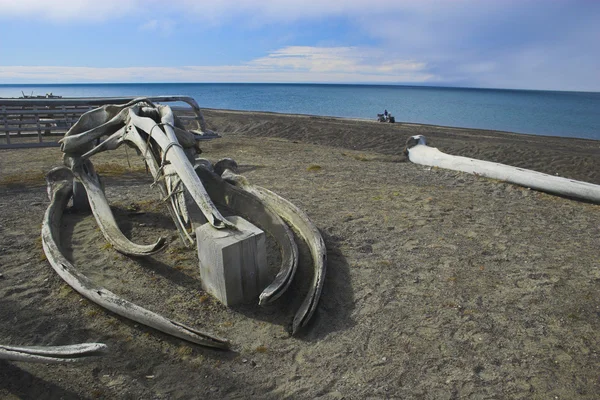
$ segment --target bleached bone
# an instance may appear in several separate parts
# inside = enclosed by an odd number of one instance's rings
[[[184,138],[188,135],[176,126],[175,118],[170,108],[166,106],[155,106],[143,99],[137,99],[125,105],[117,106],[108,105],[85,113],[60,141],[62,151],[69,157],[77,157],[83,155],[94,154],[105,149],[113,148],[121,142],[115,133],[127,126],[131,123],[151,136],[159,148],[161,153],[163,163],[167,162],[172,164],[183,183],[209,222],[216,228],[233,228],[230,224],[223,218],[206,193],[199,180],[182,145],[178,140],[178,135]],[[105,141],[104,147],[93,147],[93,142],[103,136],[109,136],[110,141]],[[157,112],[161,122],[157,123],[151,118],[143,116],[145,112],[153,115]],[[147,107],[149,103],[152,107]]]
[[[158,106],[160,114],[161,121],[160,125],[150,118],[139,116],[136,112],[137,110],[133,107],[129,109],[129,117],[131,122],[140,129],[148,133],[160,148],[162,153],[162,158],[171,164],[177,172],[177,174],[196,203],[199,206],[209,223],[216,228],[234,228],[220,213],[215,207],[194,170],[189,160],[182,147],[178,142],[173,128],[174,124],[174,118],[171,109],[165,106]]]
[[[12,361],[36,362],[43,363],[62,363],[83,361],[102,354],[106,350],[107,346],[101,343],[86,343],[82,344],[59,346],[14,346],[0,345],[0,359]]]
[[[48,260],[54,269],[65,282],[82,295],[97,304],[117,314],[176,337],[206,346],[225,349],[229,347],[229,341],[199,331],[163,317],[153,312],[136,305],[95,284],[84,275],[77,271],[61,252],[60,247],[60,228],[63,211],[72,195],[72,179],[63,179],[70,174],[69,170],[63,167],[50,171],[47,178],[48,184],[48,191],[51,195],[51,202],[45,214],[42,226],[42,244]]]
[[[261,187],[250,184],[248,180],[241,175],[236,174],[237,166],[234,160],[224,159],[215,165],[215,172],[220,173],[223,178],[260,199],[271,207],[282,218],[296,230],[308,245],[313,263],[313,277],[309,291],[294,318],[292,326],[292,334],[298,333],[299,329],[306,325],[316,310],[322,289],[326,272],[326,261],[327,257],[325,244],[319,231],[306,214],[292,203],[271,191]]]
[[[69,130],[65,136],[59,141],[62,152],[73,155],[80,155],[85,153],[92,147],[95,140],[105,135],[117,132],[126,125],[127,117],[130,107],[136,104],[144,102],[145,104],[145,99],[136,99],[124,105],[106,105],[89,111],[83,114],[80,118]]]
[[[600,203],[600,185],[550,175],[534,171],[503,164],[447,154],[426,145],[426,138],[421,135],[410,137],[407,143],[408,156],[410,161],[417,164],[465,172],[503,181],[546,192],[568,197],[581,199],[593,202]]]
[[[128,143],[139,150],[144,157],[147,165],[156,180],[160,176],[160,168],[154,158],[155,154],[150,150],[150,143],[142,138],[140,134],[132,124],[126,124],[129,117],[129,111],[128,107],[138,105],[136,109],[141,111],[147,103],[142,99],[137,99],[123,106],[112,106],[108,105],[84,114],[80,119],[61,141],[61,146],[65,152],[65,164],[71,167],[82,164],[93,155],[108,150],[114,150],[124,143]],[[76,174],[80,181],[85,180],[81,185],[85,183],[93,188],[87,195],[92,195],[96,200],[86,202],[102,205],[93,210],[96,217],[106,238],[117,250],[130,255],[147,255],[161,250],[162,238],[154,245],[146,246],[141,246],[134,244],[125,238],[116,224],[102,190],[99,190],[98,180],[96,174],[83,174],[75,168]],[[183,242],[189,247],[193,244],[193,240],[181,224],[181,219],[169,202],[168,207]],[[176,137],[188,146],[195,146],[194,136],[181,129],[177,128]],[[156,184],[164,198],[170,198],[169,191],[163,182],[157,180]],[[105,134],[110,136],[101,143],[93,147],[93,140]],[[111,134],[111,128],[117,132]]]
[[[86,113],[61,141],[61,147],[65,153],[65,164],[70,167],[78,183],[84,184],[90,204],[106,238],[119,250],[127,254],[148,255],[161,245],[140,246],[130,242],[119,230],[89,158],[101,152],[115,149],[125,143],[138,149],[154,179],[153,186],[158,186],[183,242],[190,247],[194,242],[187,229],[191,223],[186,196],[191,198],[194,213],[197,208],[215,228],[234,228],[218,211],[211,198],[256,222],[275,237],[282,251],[282,266],[274,281],[261,293],[259,303],[263,305],[280,297],[289,286],[297,268],[298,249],[288,224],[297,230],[309,247],[314,269],[311,286],[293,321],[292,330],[294,334],[309,321],[317,307],[323,285],[326,268],[326,249],[321,235],[305,213],[291,203],[266,189],[251,185],[241,176],[235,174],[235,164],[217,163],[222,167],[226,164],[232,170],[221,171],[233,185],[213,174],[209,163],[195,170],[192,164],[200,150],[196,147],[197,136],[185,130],[169,107],[155,105],[144,99],[137,99],[124,106],[105,106],[101,109]],[[118,314],[189,341],[214,347],[224,348],[229,345],[225,340],[211,337],[160,316],[124,300],[103,288],[95,286],[84,276],[78,273],[60,252],[51,234],[56,235],[63,209],[72,193],[69,177],[56,184],[61,173],[55,170],[56,179],[49,180],[49,191],[53,200],[45,218],[54,222],[46,224],[43,229],[44,249],[51,264],[71,286],[94,302]],[[108,137],[98,145],[93,143],[104,136]]]
[[[259,305],[265,305],[279,298],[289,287],[296,272],[298,259],[298,249],[293,234],[288,226],[271,207],[259,198],[248,192],[229,183],[211,171],[206,163],[196,164],[195,169],[210,196],[216,203],[227,206],[265,231],[270,233],[278,243],[282,258],[280,270],[271,284],[265,288],[259,297]]]
[[[160,174],[160,167],[154,157],[148,143],[141,136],[135,126],[129,124],[128,130],[123,139],[127,143],[137,148],[141,153],[152,176],[155,177],[155,185],[160,191],[163,199],[170,199],[170,191],[167,187],[165,181],[157,178]],[[171,202],[167,202],[167,207],[176,227],[182,241],[185,245],[189,247],[193,245],[194,241],[190,236],[187,231],[181,217]]]
[[[119,228],[102,189],[97,174],[95,174],[92,164],[89,160],[84,160],[83,162],[71,163],[71,170],[78,182],[82,183],[87,194],[90,207],[99,226],[105,237],[116,250],[124,254],[134,256],[145,256],[150,255],[162,250],[165,244],[165,238],[159,238],[153,245],[140,245],[132,242],[123,234]]]
[[[130,123],[109,137],[104,141],[86,153],[81,156],[78,160],[85,160],[97,153],[108,150],[113,150],[125,143],[137,149],[144,158],[145,163],[151,174],[155,179],[154,185],[160,190],[163,199],[167,199],[167,206],[182,241],[187,247],[191,247],[194,242],[186,230],[184,221],[185,217],[180,215],[177,209],[174,205],[172,192],[171,188],[168,188],[165,179],[160,179],[161,175],[161,168],[158,164],[147,140],[143,139],[140,133],[134,125]],[[190,145],[190,138],[185,139],[184,131],[178,129],[176,132],[178,140],[181,140]],[[176,172],[172,172],[170,164],[163,167],[165,177],[170,175],[176,178]]]

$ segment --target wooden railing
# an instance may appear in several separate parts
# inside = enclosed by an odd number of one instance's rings
[[[28,99],[0,98],[0,148],[49,147],[58,146],[57,140],[65,134],[83,113],[106,104],[125,104],[139,97],[100,97],[98,98],[72,98]],[[177,109],[176,115],[186,124],[188,130],[196,134],[197,140],[205,140],[220,137],[215,133],[206,128],[205,121],[197,103],[193,98],[184,96],[154,96],[144,98],[154,103],[179,102],[188,104],[191,108]]]

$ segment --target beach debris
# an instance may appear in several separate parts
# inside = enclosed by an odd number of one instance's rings
[[[140,257],[148,256],[164,249],[167,244],[163,237],[150,244],[134,244],[119,229],[104,193],[103,184],[90,159],[94,155],[126,144],[139,150],[154,181],[151,185],[158,189],[174,222],[180,238],[186,247],[197,245],[202,252],[203,243],[196,243],[196,234],[201,228],[206,242],[243,228],[249,225],[237,223],[238,219],[224,218],[215,203],[229,208],[271,234],[279,245],[282,257],[280,270],[271,283],[257,290],[260,305],[271,303],[280,297],[290,285],[297,269],[298,251],[294,231],[309,246],[313,267],[313,278],[308,293],[292,321],[292,333],[296,333],[310,320],[316,309],[322,289],[326,268],[326,248],[320,233],[305,213],[288,201],[266,189],[250,184],[245,177],[237,174],[237,164],[232,159],[224,159],[213,165],[210,161],[197,157],[201,152],[197,144],[203,132],[188,131],[168,106],[155,104],[146,98],[139,98],[123,105],[106,105],[83,114],[60,141],[65,167],[58,167],[48,172],[47,185],[48,195],[51,201],[44,218],[42,229],[43,248],[50,263],[59,275],[78,292],[92,301],[120,315],[174,336],[202,345],[225,349],[230,345],[227,340],[205,333],[168,319],[132,303],[97,285],[75,269],[61,252],[59,240],[62,214],[72,197],[75,210],[91,210],[105,238],[114,249],[126,255]],[[242,250],[243,246],[228,246],[217,251],[224,252],[220,262],[250,254]],[[241,266],[223,265],[230,272]],[[214,249],[215,243],[211,242],[205,249]],[[224,253],[234,251],[233,255]]]
[[[410,161],[416,164],[470,173],[479,176],[516,184],[524,187],[562,196],[600,203],[600,185],[565,178],[498,163],[447,154],[427,145],[426,137],[422,135],[414,135],[407,140],[406,151]]]
[[[76,362],[86,360],[92,357],[101,355],[106,349],[106,345],[101,343],[86,343],[82,344],[59,346],[14,346],[0,345],[0,359],[11,361],[18,361],[48,363],[57,363]]]
[[[82,343],[82,344],[55,346],[12,346],[0,344],[0,360],[28,362],[41,363],[64,363],[84,361],[94,357],[102,355],[105,351],[107,347],[104,343]],[[0,278],[4,278],[1,273]]]

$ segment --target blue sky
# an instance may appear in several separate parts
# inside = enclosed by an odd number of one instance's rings
[[[600,91],[600,1],[456,0],[452,1],[356,0],[217,0],[205,1],[183,0],[0,0],[0,83],[173,82],[281,82],[378,83],[559,90]]]

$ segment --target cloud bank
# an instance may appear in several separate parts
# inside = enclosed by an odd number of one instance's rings
[[[0,81],[20,83],[35,82],[179,82],[312,82],[317,83],[334,82],[338,83],[361,82],[396,83],[400,82],[421,83],[434,81],[436,77],[426,72],[426,64],[408,60],[391,60],[382,52],[377,50],[346,47],[314,47],[305,46],[282,48],[264,57],[253,60],[242,65],[196,66],[172,67],[150,67],[108,68],[47,66],[0,66]]]

